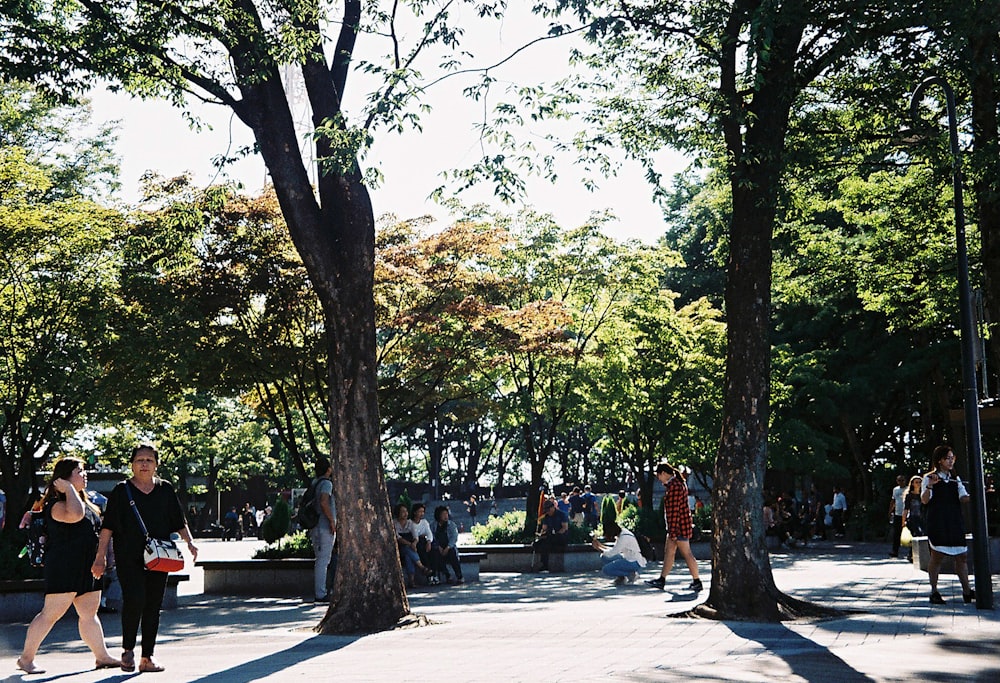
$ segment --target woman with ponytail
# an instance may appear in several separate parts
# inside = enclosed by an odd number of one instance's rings
[[[100,582],[91,571],[96,556],[100,526],[100,512],[85,496],[87,477],[83,461],[66,456],[56,463],[41,501],[41,507],[47,523],[47,535],[44,566],[45,596],[43,608],[29,626],[21,656],[17,660],[17,667],[29,674],[44,673],[34,662],[38,648],[53,626],[66,612],[72,603],[78,615],[80,637],[94,653],[96,668],[120,667],[120,662],[107,651],[102,626],[97,615],[101,597]]]

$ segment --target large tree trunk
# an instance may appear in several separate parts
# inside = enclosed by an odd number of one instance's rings
[[[746,112],[737,77],[736,35],[729,41],[720,81],[720,92],[730,108],[722,126],[730,158],[729,174],[733,205],[730,229],[725,300],[727,323],[727,349],[722,432],[716,463],[712,511],[715,534],[712,550],[714,564],[709,600],[695,611],[711,618],[776,621],[810,610],[807,604],[784,595],[775,585],[765,543],[762,487],[767,461],[770,367],[770,331],[772,239],[790,109],[796,93],[794,61],[803,26],[792,24],[777,26],[768,56],[758,72],[752,102]]]
[[[373,301],[374,221],[365,186],[342,180],[344,195],[341,231],[336,277],[325,285],[324,308],[330,345],[331,427],[331,460],[335,471],[334,489],[338,506],[338,564],[331,606],[317,629],[327,634],[388,629],[409,612],[387,499],[380,449],[380,429],[376,397],[376,350]]]
[[[338,520],[338,564],[330,607],[317,629],[324,633],[361,633],[389,629],[409,612],[390,513],[381,459],[377,402],[375,324],[373,289],[375,225],[372,204],[358,168],[325,171],[318,180],[318,202],[298,149],[295,128],[280,78],[273,68],[265,79],[260,65],[236,66],[248,69],[241,117],[251,128],[273,180],[281,211],[323,308],[328,348],[329,383],[330,457],[333,468],[333,488]],[[302,67],[316,127],[329,123],[339,110],[342,81],[332,78],[319,53]],[[317,159],[329,158],[333,153],[328,141],[317,141]],[[359,13],[358,2],[348,2],[348,7]]]
[[[767,460],[770,360],[769,333],[771,266],[771,235],[775,209],[759,206],[761,183],[769,181],[759,177],[755,179],[756,192],[750,192],[733,182],[734,195],[726,296],[728,339],[722,434],[716,462],[712,512],[715,535],[713,546],[714,570],[709,598],[704,608],[725,618],[780,620],[779,600],[784,597],[775,586],[765,544],[762,488]]]

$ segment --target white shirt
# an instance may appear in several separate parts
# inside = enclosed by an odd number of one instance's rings
[[[905,506],[904,504],[905,496],[907,488],[901,485],[895,487],[892,492],[895,507],[895,511],[894,515],[901,517],[903,514]]]
[[[943,482],[948,482],[953,478],[957,481],[958,487],[958,494],[960,499],[969,495],[966,488],[961,480],[957,475],[953,477],[945,472],[937,472],[938,475]],[[923,477],[921,487],[921,494],[925,491],[929,491],[930,495],[929,500],[933,495],[933,488],[930,484],[929,479],[929,475]]]
[[[603,557],[610,558],[619,555],[623,557],[626,561],[635,562],[641,567],[646,566],[646,561],[642,554],[637,540],[632,532],[623,527],[614,545],[602,553]]]
[[[832,510],[847,510],[846,496],[843,492],[839,492],[833,497],[833,501]]]
[[[423,536],[429,541],[433,539],[433,535],[427,518],[426,517],[417,522],[412,522],[414,537],[419,540]]]

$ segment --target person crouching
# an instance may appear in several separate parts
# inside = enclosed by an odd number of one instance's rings
[[[620,526],[616,523],[611,523],[607,529],[616,536],[615,545],[609,546],[600,542],[595,534],[591,545],[597,550],[602,552],[602,572],[607,576],[615,578],[614,585],[631,584],[637,580],[639,570],[646,566],[646,561],[641,552],[640,546],[633,532]]]

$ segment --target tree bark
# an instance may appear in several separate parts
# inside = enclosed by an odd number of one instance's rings
[[[737,85],[738,35],[731,36],[723,62],[719,90],[728,108],[722,122],[730,163],[729,173],[732,203],[725,301],[728,332],[722,432],[716,463],[712,513],[714,529],[712,584],[707,602],[694,611],[713,618],[777,621],[811,611],[809,605],[785,595],[775,585],[765,542],[762,488],[766,466],[769,411],[772,236],[791,104],[796,94],[795,57],[804,26],[792,23],[775,26],[769,54],[758,70],[752,101],[746,107]]]
[[[316,630],[325,633],[364,633],[393,628],[409,611],[390,514],[381,459],[377,397],[374,292],[375,219],[368,192],[358,169],[329,170],[318,179],[318,202],[299,152],[293,120],[278,72],[253,63],[252,69],[237,62],[237,73],[248,69],[250,76],[242,81],[243,104],[237,112],[252,130],[273,181],[277,198],[291,236],[305,266],[323,309],[327,346],[329,381],[330,458],[333,468],[333,489],[338,521],[338,566],[329,609]],[[338,112],[340,96],[331,77],[314,61],[302,67],[316,125],[330,122]],[[328,142],[317,141],[317,158],[330,157]]]

